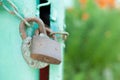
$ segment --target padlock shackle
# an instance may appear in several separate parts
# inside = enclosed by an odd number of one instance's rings
[[[54,32],[50,29],[51,28],[46,27],[45,28],[47,35],[57,41],[56,36],[54,35],[49,35]],[[41,33],[40,30],[41,29],[37,30],[39,29],[36,30],[36,35],[39,35]]]
[[[46,35],[47,35],[46,31],[45,26],[42,20],[38,18],[25,18],[26,21],[31,22],[36,22],[38,24],[40,32],[45,34]],[[20,25],[19,30],[21,34],[22,39],[25,39],[27,36],[25,30],[25,28],[26,26],[24,21],[21,21]],[[42,31],[41,29],[42,27]]]

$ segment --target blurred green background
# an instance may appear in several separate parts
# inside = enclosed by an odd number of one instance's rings
[[[70,8],[67,8],[66,13],[66,20],[67,30],[70,34],[66,42],[65,56],[64,63],[64,80],[120,80],[120,8],[116,8],[116,4],[113,2],[116,0],[108,0],[110,2],[105,2],[106,0],[96,0],[73,0],[74,4],[74,6]]]

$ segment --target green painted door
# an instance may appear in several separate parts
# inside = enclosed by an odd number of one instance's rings
[[[21,51],[21,46],[22,40],[19,33],[19,24],[21,20],[17,17],[10,14],[5,10],[4,10],[2,6],[0,6],[0,41],[0,80],[39,80],[39,70],[37,69],[33,69],[28,66],[23,58]],[[64,6],[63,1],[65,0],[50,0],[51,2],[51,12],[50,16],[51,18],[50,25],[52,30],[55,31],[62,32],[64,29]],[[35,17],[36,8],[36,0],[10,0],[16,5],[17,5],[19,12],[25,17]],[[63,70],[63,59],[62,62],[60,65],[50,65],[50,69],[49,80],[62,80]],[[59,41],[61,44],[61,48],[62,52],[63,52],[63,48],[64,44],[62,39],[59,40]],[[28,31],[28,34],[30,34],[32,33]],[[62,54],[62,59],[63,57],[63,53]],[[39,1],[37,0],[37,1],[38,3]],[[59,2],[59,6],[58,4]]]
[[[21,20],[17,17],[10,14],[5,10],[4,10],[2,6],[0,6],[0,80],[39,80],[39,71],[37,69],[33,69],[28,66],[23,58],[21,51],[21,42],[22,42],[19,32],[19,24]],[[35,16],[36,2],[35,0],[11,0],[16,6],[17,4],[17,7],[20,13],[26,17],[33,17]]]

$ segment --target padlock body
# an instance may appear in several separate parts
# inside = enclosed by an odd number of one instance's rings
[[[49,38],[45,36],[42,36],[37,35],[33,36],[33,39],[31,43],[31,57],[36,60],[48,63],[53,64],[59,64],[61,61],[61,51],[60,44],[56,41]]]

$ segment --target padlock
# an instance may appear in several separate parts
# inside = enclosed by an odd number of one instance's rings
[[[36,60],[52,64],[59,64],[61,61],[61,51],[60,44],[55,40],[49,38],[46,33],[46,28],[45,30],[44,24],[42,20],[37,18],[26,18],[26,21],[31,22],[35,22],[39,25],[40,35],[34,35],[31,42],[31,59],[32,57],[35,61]],[[25,30],[24,29],[25,25],[24,21],[23,24],[19,25],[21,26],[20,29],[21,27],[20,31],[22,34],[22,38],[25,38],[26,36]]]

